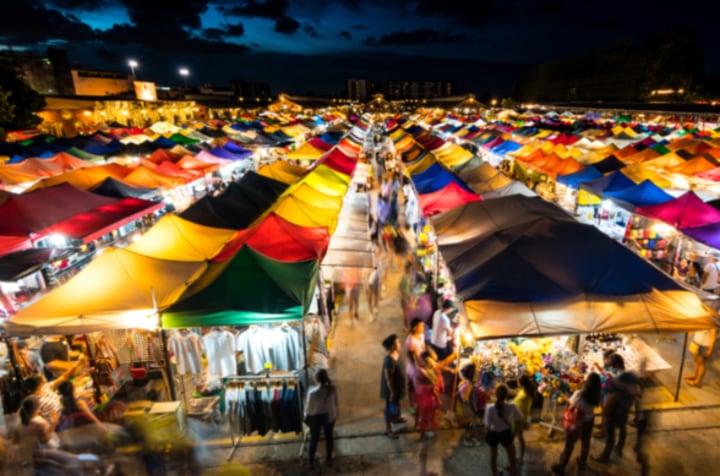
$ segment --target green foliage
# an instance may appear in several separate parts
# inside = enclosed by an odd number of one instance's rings
[[[42,110],[46,103],[44,98],[30,87],[27,83],[20,79],[15,71],[4,66],[0,66],[0,89],[8,94],[5,98],[8,104],[12,106],[12,118],[2,112],[3,107],[0,103],[0,127],[7,130],[16,129],[25,129],[32,128],[38,125],[43,120],[34,113]]]
[[[513,98],[509,97],[506,97],[501,100],[501,106],[506,109],[514,109],[517,105],[517,103]]]

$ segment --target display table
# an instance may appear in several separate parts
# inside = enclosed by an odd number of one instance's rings
[[[621,341],[617,341],[595,344],[590,344],[586,343],[586,348],[583,355],[590,368],[596,367],[603,368],[603,352],[607,349],[612,349],[622,356],[624,361],[626,370],[634,372],[641,376],[644,374],[651,374],[661,370],[667,370],[673,367],[666,361],[652,348],[641,338],[634,336],[627,336]]]

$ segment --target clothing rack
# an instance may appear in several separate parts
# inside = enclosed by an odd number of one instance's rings
[[[300,386],[299,371],[285,372],[279,374],[269,375],[230,376],[222,379],[223,385],[223,395],[229,384],[245,382],[278,381],[283,381],[294,380],[296,384],[296,390],[298,394],[299,415],[303,415],[303,409],[302,396],[300,393]],[[233,425],[229,423],[228,425],[231,440],[233,445],[227,457],[227,461],[231,460],[240,444],[242,436],[240,433],[236,433]]]

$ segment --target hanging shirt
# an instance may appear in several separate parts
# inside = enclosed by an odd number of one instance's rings
[[[177,332],[172,334],[168,340],[168,345],[174,356],[176,361],[177,371],[179,375],[190,374],[197,374],[202,373],[201,344],[200,338],[192,332],[188,332],[184,334]]]
[[[235,337],[232,333],[222,330],[215,330],[203,336],[202,340],[208,362],[208,371],[209,375],[217,375],[225,377],[237,374],[237,368],[235,354]]]

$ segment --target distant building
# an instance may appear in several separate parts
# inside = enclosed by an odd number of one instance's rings
[[[271,96],[270,87],[268,83],[262,82],[253,82],[241,80],[231,81],[231,87],[236,97],[242,102],[256,100],[259,102],[268,100]]]
[[[113,96],[127,93],[134,90],[133,79],[131,74],[119,72],[103,71],[84,69],[72,69],[71,72],[75,90],[75,94],[79,96]]]
[[[75,94],[69,63],[66,51],[54,48],[49,48],[45,57],[34,54],[21,54],[10,50],[0,51],[0,63],[16,71],[21,78],[34,90],[40,94],[47,95],[59,94],[64,95],[71,95]]]
[[[380,80],[350,79],[347,84],[348,98],[357,101],[364,102],[378,94],[382,94],[386,100],[416,99],[429,99],[455,95],[456,87],[452,81],[408,80]]]
[[[586,55],[552,63],[543,64],[533,68],[519,84],[516,91],[516,96],[520,101],[533,102],[560,101],[635,101],[643,99],[646,95],[645,88],[649,80],[651,61],[646,54],[631,46],[619,46]]]

